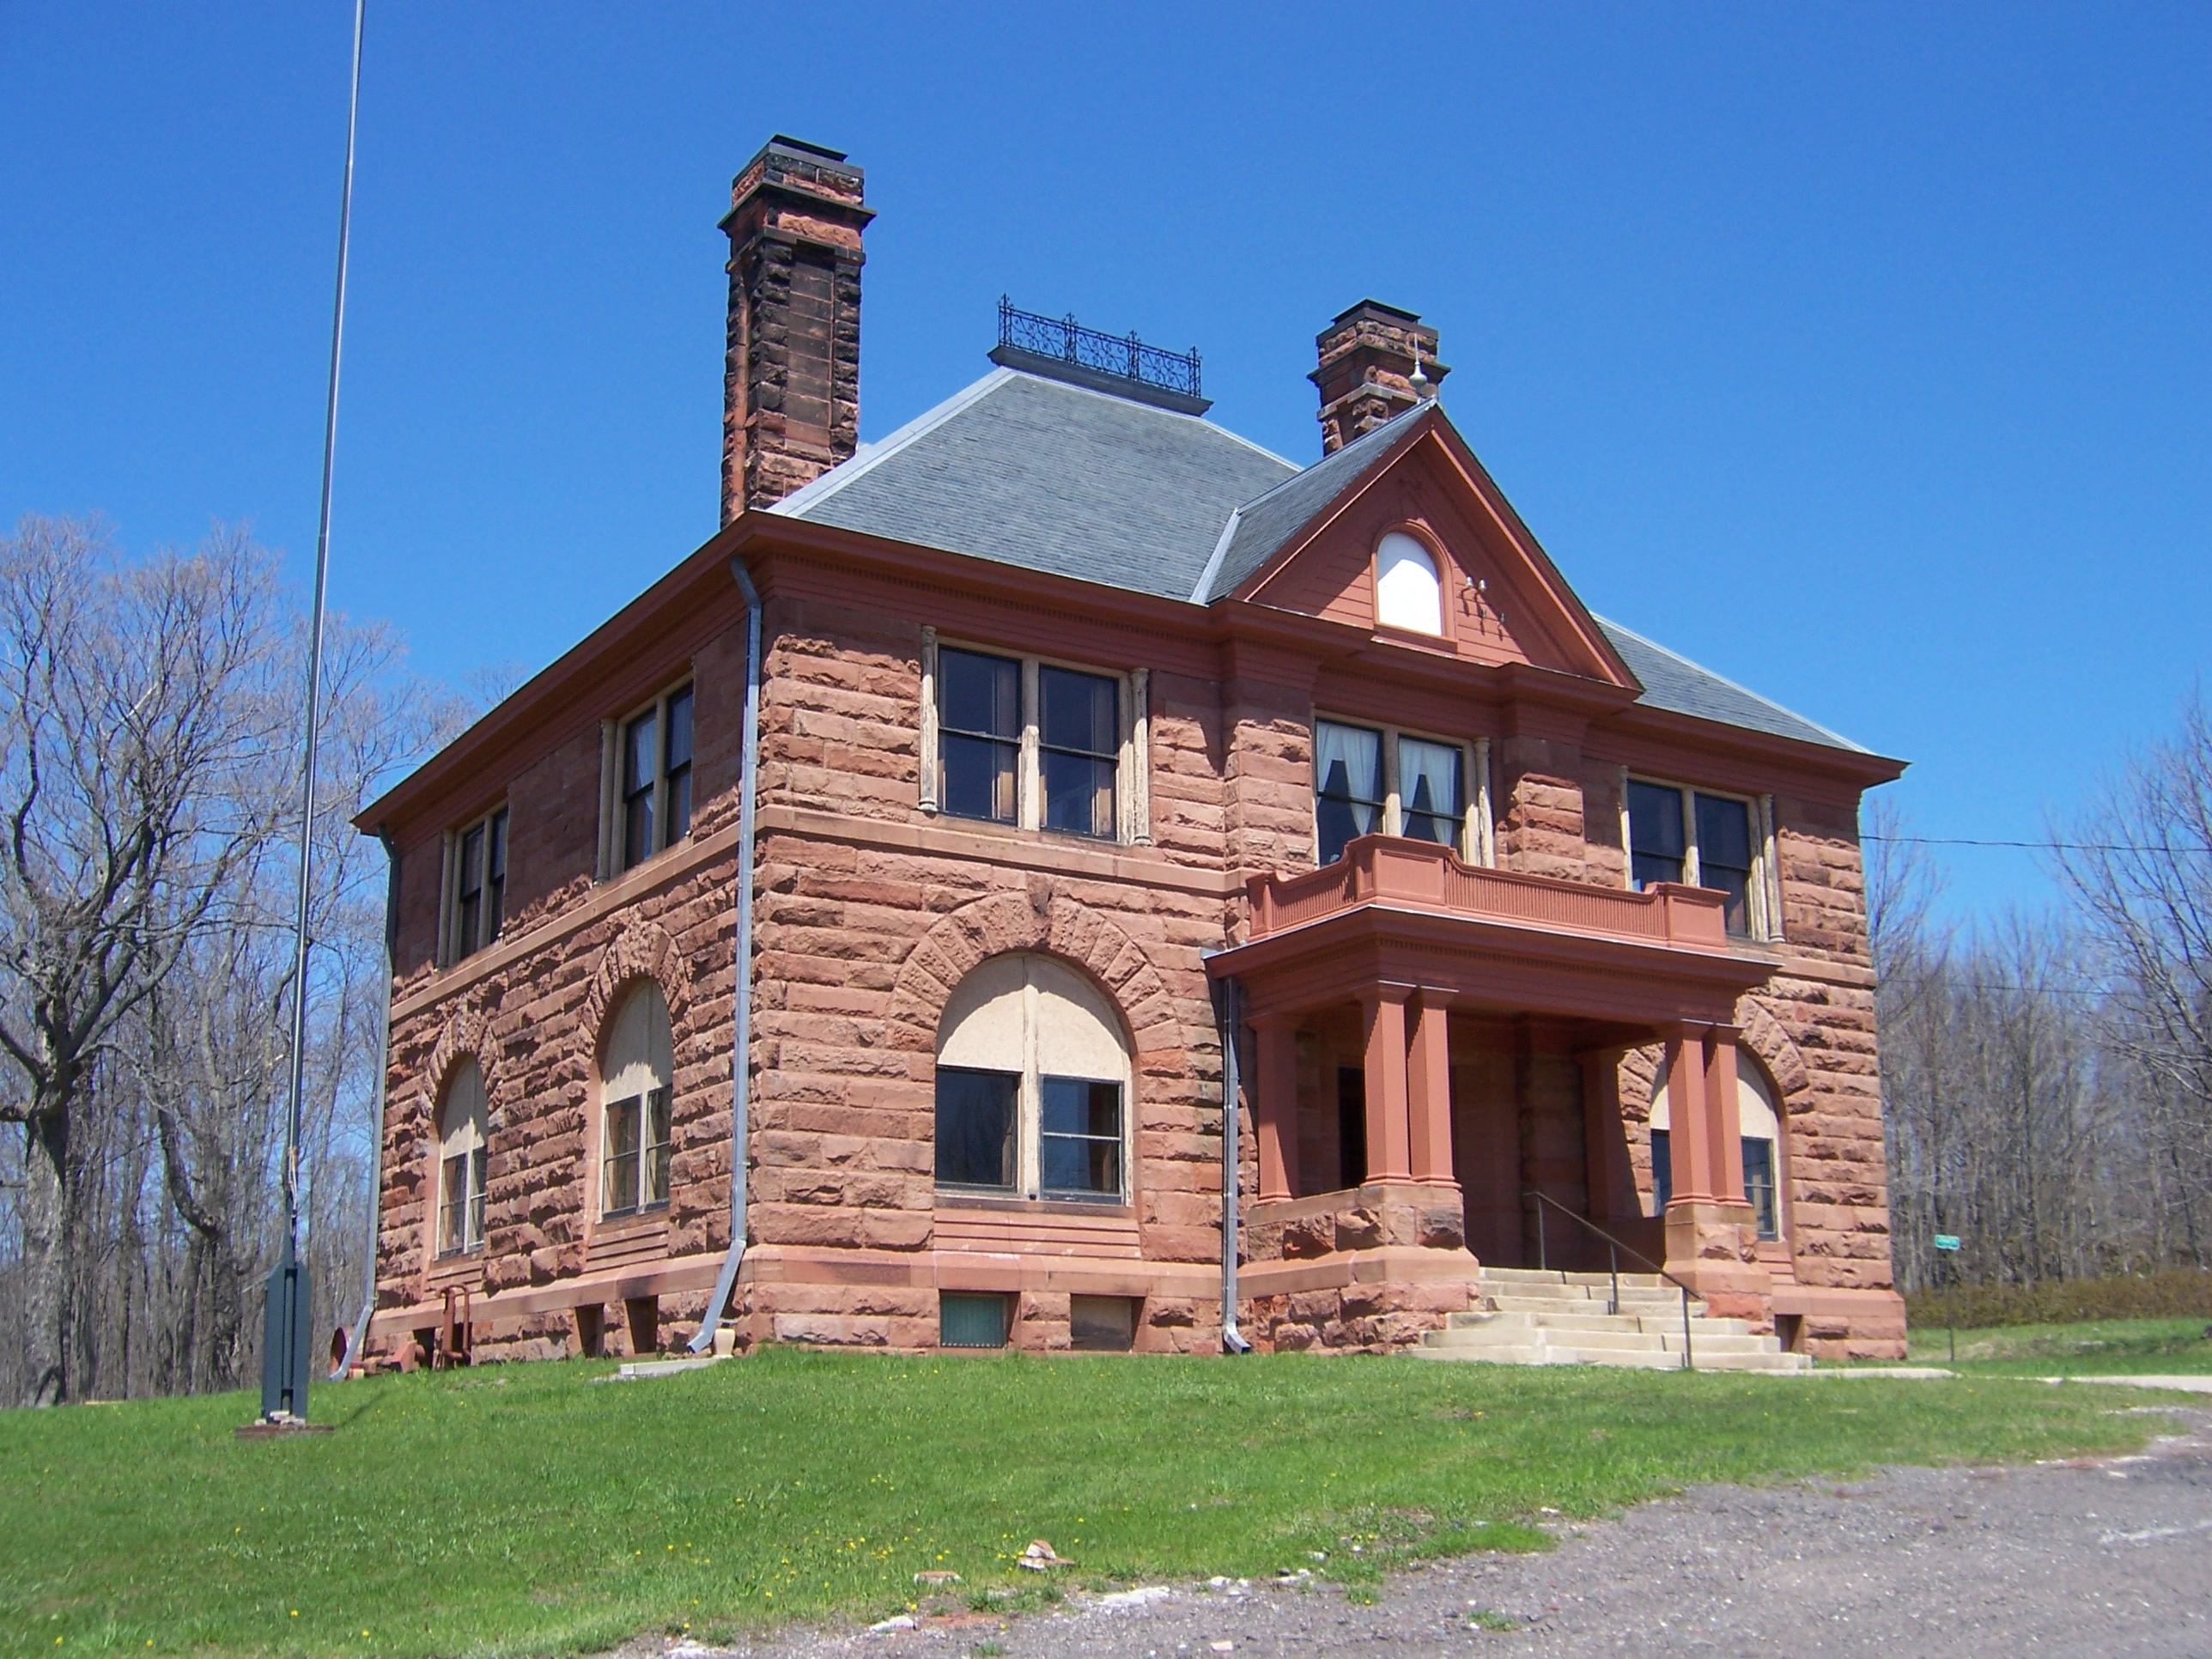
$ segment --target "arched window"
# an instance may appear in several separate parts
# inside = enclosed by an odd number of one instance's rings
[[[456,1066],[448,1080],[438,1115],[440,1159],[437,1252],[441,1257],[477,1249],[483,1245],[488,1117],[483,1078],[476,1060],[468,1057]]]
[[[1738,1106],[1746,1193],[1753,1211],[1760,1239],[1779,1237],[1780,1130],[1774,1096],[1757,1061],[1740,1047],[1737,1051]],[[1671,1194],[1670,1106],[1668,1073],[1662,1072],[1655,1081],[1650,1121],[1655,1209],[1662,1214]]]
[[[666,1004],[659,986],[648,981],[639,985],[623,1002],[608,1031],[602,1058],[601,1215],[611,1218],[665,1206],[669,1196],[672,1036]]]
[[[1393,532],[1382,536],[1376,552],[1377,624],[1437,635],[1443,632],[1441,583],[1436,562],[1419,540],[1404,532]]]
[[[1055,1200],[1121,1200],[1126,1195],[1126,1103],[1132,1081],[1128,1054],[1113,1006],[1084,976],[1049,957],[1018,953],[994,958],[973,969],[950,997],[939,1026],[936,1076],[936,1177],[940,1188]]]

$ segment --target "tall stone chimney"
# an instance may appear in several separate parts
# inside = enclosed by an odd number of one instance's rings
[[[745,509],[772,505],[854,453],[857,446],[859,330],[863,232],[873,212],[864,203],[864,173],[842,154],[777,135],[734,178],[732,210],[720,222],[731,242],[721,521],[726,525]]]
[[[1437,331],[1420,325],[1419,315],[1370,299],[1343,312],[1317,337],[1319,367],[1310,377],[1319,388],[1324,453],[1329,454],[1415,405],[1419,394],[1411,382],[1417,361],[1427,380],[1429,396],[1449,370],[1437,360]]]

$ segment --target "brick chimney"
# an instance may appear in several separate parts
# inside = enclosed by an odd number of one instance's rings
[[[863,232],[873,212],[864,204],[864,173],[842,154],[777,135],[734,178],[732,210],[720,222],[731,242],[721,520],[726,525],[744,509],[772,505],[854,453],[857,445],[859,325]]]
[[[1331,453],[1415,405],[1418,395],[1411,382],[1417,359],[1429,383],[1428,396],[1449,371],[1437,360],[1437,331],[1420,325],[1419,315],[1370,299],[1343,312],[1317,337],[1319,367],[1310,377],[1320,390],[1324,454]]]

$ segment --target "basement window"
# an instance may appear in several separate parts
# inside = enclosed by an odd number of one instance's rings
[[[1138,1299],[1124,1297],[1077,1295],[1070,1297],[1070,1343],[1075,1350],[1095,1352],[1128,1352],[1134,1345]]]
[[[1007,1298],[1002,1294],[941,1292],[939,1345],[947,1347],[988,1349],[1005,1347],[1007,1338]]]
[[[1632,885],[1640,890],[1661,882],[1680,883],[1720,891],[1725,896],[1724,922],[1730,935],[1755,939],[1778,938],[1778,901],[1772,889],[1771,799],[1735,797],[1632,778],[1626,785],[1624,811]]]

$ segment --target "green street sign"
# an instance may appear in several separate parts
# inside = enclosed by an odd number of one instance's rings
[[[1945,1234],[1936,1234],[1932,1244],[1938,1252],[1957,1252],[1961,1249],[1961,1243],[1959,1236]]]

